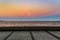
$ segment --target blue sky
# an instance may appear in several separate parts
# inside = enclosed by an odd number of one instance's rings
[[[20,2],[20,3],[24,1],[25,1],[28,2],[26,1],[31,2],[35,2],[33,1],[38,2],[42,2],[49,3],[60,4],[60,0],[0,0],[0,3],[6,2],[10,3],[8,2],[13,2],[17,3]]]

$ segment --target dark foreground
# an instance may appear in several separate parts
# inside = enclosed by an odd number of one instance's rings
[[[27,31],[36,30],[44,30],[42,31],[47,30],[45,31],[52,30],[60,30],[60,21],[0,21],[0,30],[14,30],[12,31],[17,30],[23,30]]]
[[[39,27],[35,26],[37,27],[0,27],[0,31],[40,31],[38,30],[43,31],[60,31],[60,27]]]

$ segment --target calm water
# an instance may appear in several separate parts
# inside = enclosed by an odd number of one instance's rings
[[[60,17],[59,19],[53,18],[0,18],[0,21],[60,21]]]

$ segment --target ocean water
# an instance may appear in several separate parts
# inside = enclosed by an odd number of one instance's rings
[[[60,15],[54,15],[56,16],[51,16],[43,17],[31,18],[18,18],[20,17],[16,18],[0,18],[0,21],[60,21]]]
[[[27,18],[23,19],[25,18],[1,18],[0,21],[60,21],[60,19],[50,18],[42,18],[44,19],[40,18],[29,18],[31,19]]]

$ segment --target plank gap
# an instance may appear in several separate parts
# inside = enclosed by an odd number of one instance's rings
[[[60,40],[60,37],[57,36],[47,31],[46,32],[59,40]]]
[[[31,30],[30,33],[32,40],[35,40],[33,36]]]
[[[3,40],[8,40],[6,39],[14,33],[14,31],[13,31]]]

